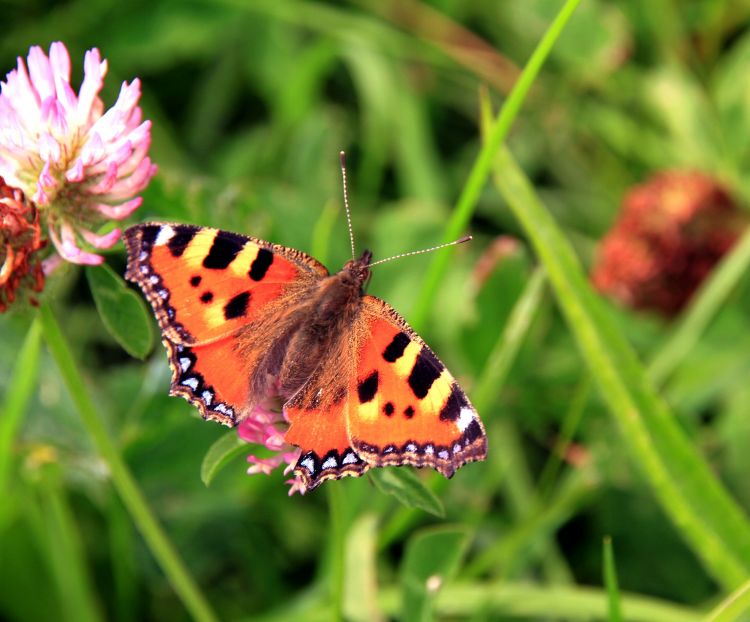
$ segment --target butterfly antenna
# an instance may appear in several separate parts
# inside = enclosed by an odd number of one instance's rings
[[[343,185],[343,195],[349,233],[352,255],[352,259],[356,258],[354,238],[349,204],[347,179],[345,153],[342,149],[339,154]]]
[[[425,249],[403,253],[370,263],[368,267],[370,267],[397,259],[405,257],[427,253],[444,248],[464,243],[472,240],[472,236],[470,234],[456,240]]]

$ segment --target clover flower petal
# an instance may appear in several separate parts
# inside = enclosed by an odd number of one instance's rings
[[[119,239],[119,228],[100,236],[95,231],[111,220],[120,220],[129,216],[141,203],[140,194],[157,170],[147,154],[150,144],[151,122],[143,120],[139,102],[141,90],[140,81],[124,82],[114,106],[105,111],[100,95],[108,67],[97,48],[87,51],[84,58],[84,77],[77,94],[70,85],[71,61],[65,45],[57,41],[50,46],[49,56],[38,46],[30,48],[25,64],[20,57],[15,67],[0,84],[0,173],[11,185],[21,189],[32,198],[48,228],[50,239],[63,259],[76,263],[99,264],[103,258],[87,250],[109,248]]]
[[[262,473],[267,475],[285,463],[284,475],[291,473],[300,455],[300,450],[288,444],[284,439],[284,434],[289,425],[283,414],[262,406],[257,406],[250,415],[241,422],[238,428],[238,435],[246,442],[263,446],[274,454],[270,457],[260,458],[254,455],[249,455],[247,459],[250,465],[247,471],[250,475]],[[305,489],[301,480],[297,476],[286,481],[290,486],[289,495],[299,492],[303,494]]]

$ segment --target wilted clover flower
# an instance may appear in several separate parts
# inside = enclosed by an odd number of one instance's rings
[[[252,464],[248,469],[248,474],[255,474],[260,473],[269,474],[282,464],[286,464],[284,474],[290,473],[300,456],[300,449],[292,446],[283,439],[288,423],[282,414],[263,407],[256,407],[250,415],[239,424],[238,431],[239,437],[250,443],[263,445],[274,454],[267,458],[259,458],[253,455],[249,455],[247,460]],[[285,483],[292,485],[288,492],[290,496],[296,492],[304,494],[305,488],[300,478],[296,475]]]
[[[22,285],[39,292],[43,288],[44,280],[40,259],[37,253],[44,245],[41,236],[38,211],[32,202],[27,200],[21,190],[8,186],[0,176],[0,312],[4,312],[15,299],[17,292]]]
[[[695,172],[663,172],[654,176],[644,184],[634,188],[625,196],[617,222],[602,240],[592,275],[593,284],[602,292],[633,308],[654,310],[668,316],[676,315],[685,305],[703,280],[738,238],[746,221],[728,192],[709,176]]]
[[[106,112],[99,96],[107,70],[107,63],[96,48],[86,52],[84,60],[84,77],[77,95],[70,86],[71,63],[66,47],[60,41],[50,45],[49,58],[40,47],[31,47],[26,63],[19,57],[17,66],[0,85],[0,173],[9,184],[21,188],[37,205],[55,248],[64,260],[81,264],[99,264],[104,258],[84,249],[109,248],[120,238],[119,228],[100,236],[95,232],[109,220],[121,220],[133,212],[142,202],[136,195],[145,188],[156,169],[146,154],[150,144],[150,121],[142,121],[141,109],[137,106],[140,95],[140,80],[123,83],[116,104]]]

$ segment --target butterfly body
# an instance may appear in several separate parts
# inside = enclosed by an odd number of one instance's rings
[[[261,401],[279,397],[285,401],[295,396],[303,387],[319,366],[330,360],[338,360],[347,354],[346,345],[347,330],[355,321],[360,312],[364,293],[364,285],[370,274],[367,266],[372,256],[368,250],[358,259],[349,261],[340,272],[320,279],[313,279],[294,291],[291,297],[299,303],[283,302],[277,312],[268,316],[269,328],[265,331],[259,331],[256,323],[238,334],[238,347],[250,352],[260,350],[256,338],[275,331],[274,342],[259,362],[250,380],[253,394]]]
[[[173,371],[171,391],[197,405],[204,417],[232,426],[279,399],[289,426],[284,439],[302,450],[294,470],[308,490],[328,479],[360,475],[373,466],[398,465],[431,466],[449,477],[464,463],[485,458],[486,438],[481,422],[465,394],[429,347],[387,303],[365,293],[372,255],[368,250],[332,275],[314,258],[295,250],[253,238],[213,229],[166,223],[150,223],[133,226],[124,233],[129,256],[126,276],[140,285],[156,314]]]

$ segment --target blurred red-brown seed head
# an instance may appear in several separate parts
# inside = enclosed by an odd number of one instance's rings
[[[631,308],[656,311],[666,316],[674,316],[685,306],[701,283],[737,239],[748,220],[725,188],[710,176],[696,172],[660,172],[643,184],[633,188],[625,196],[616,222],[601,242],[592,274],[593,283],[597,289]]]

